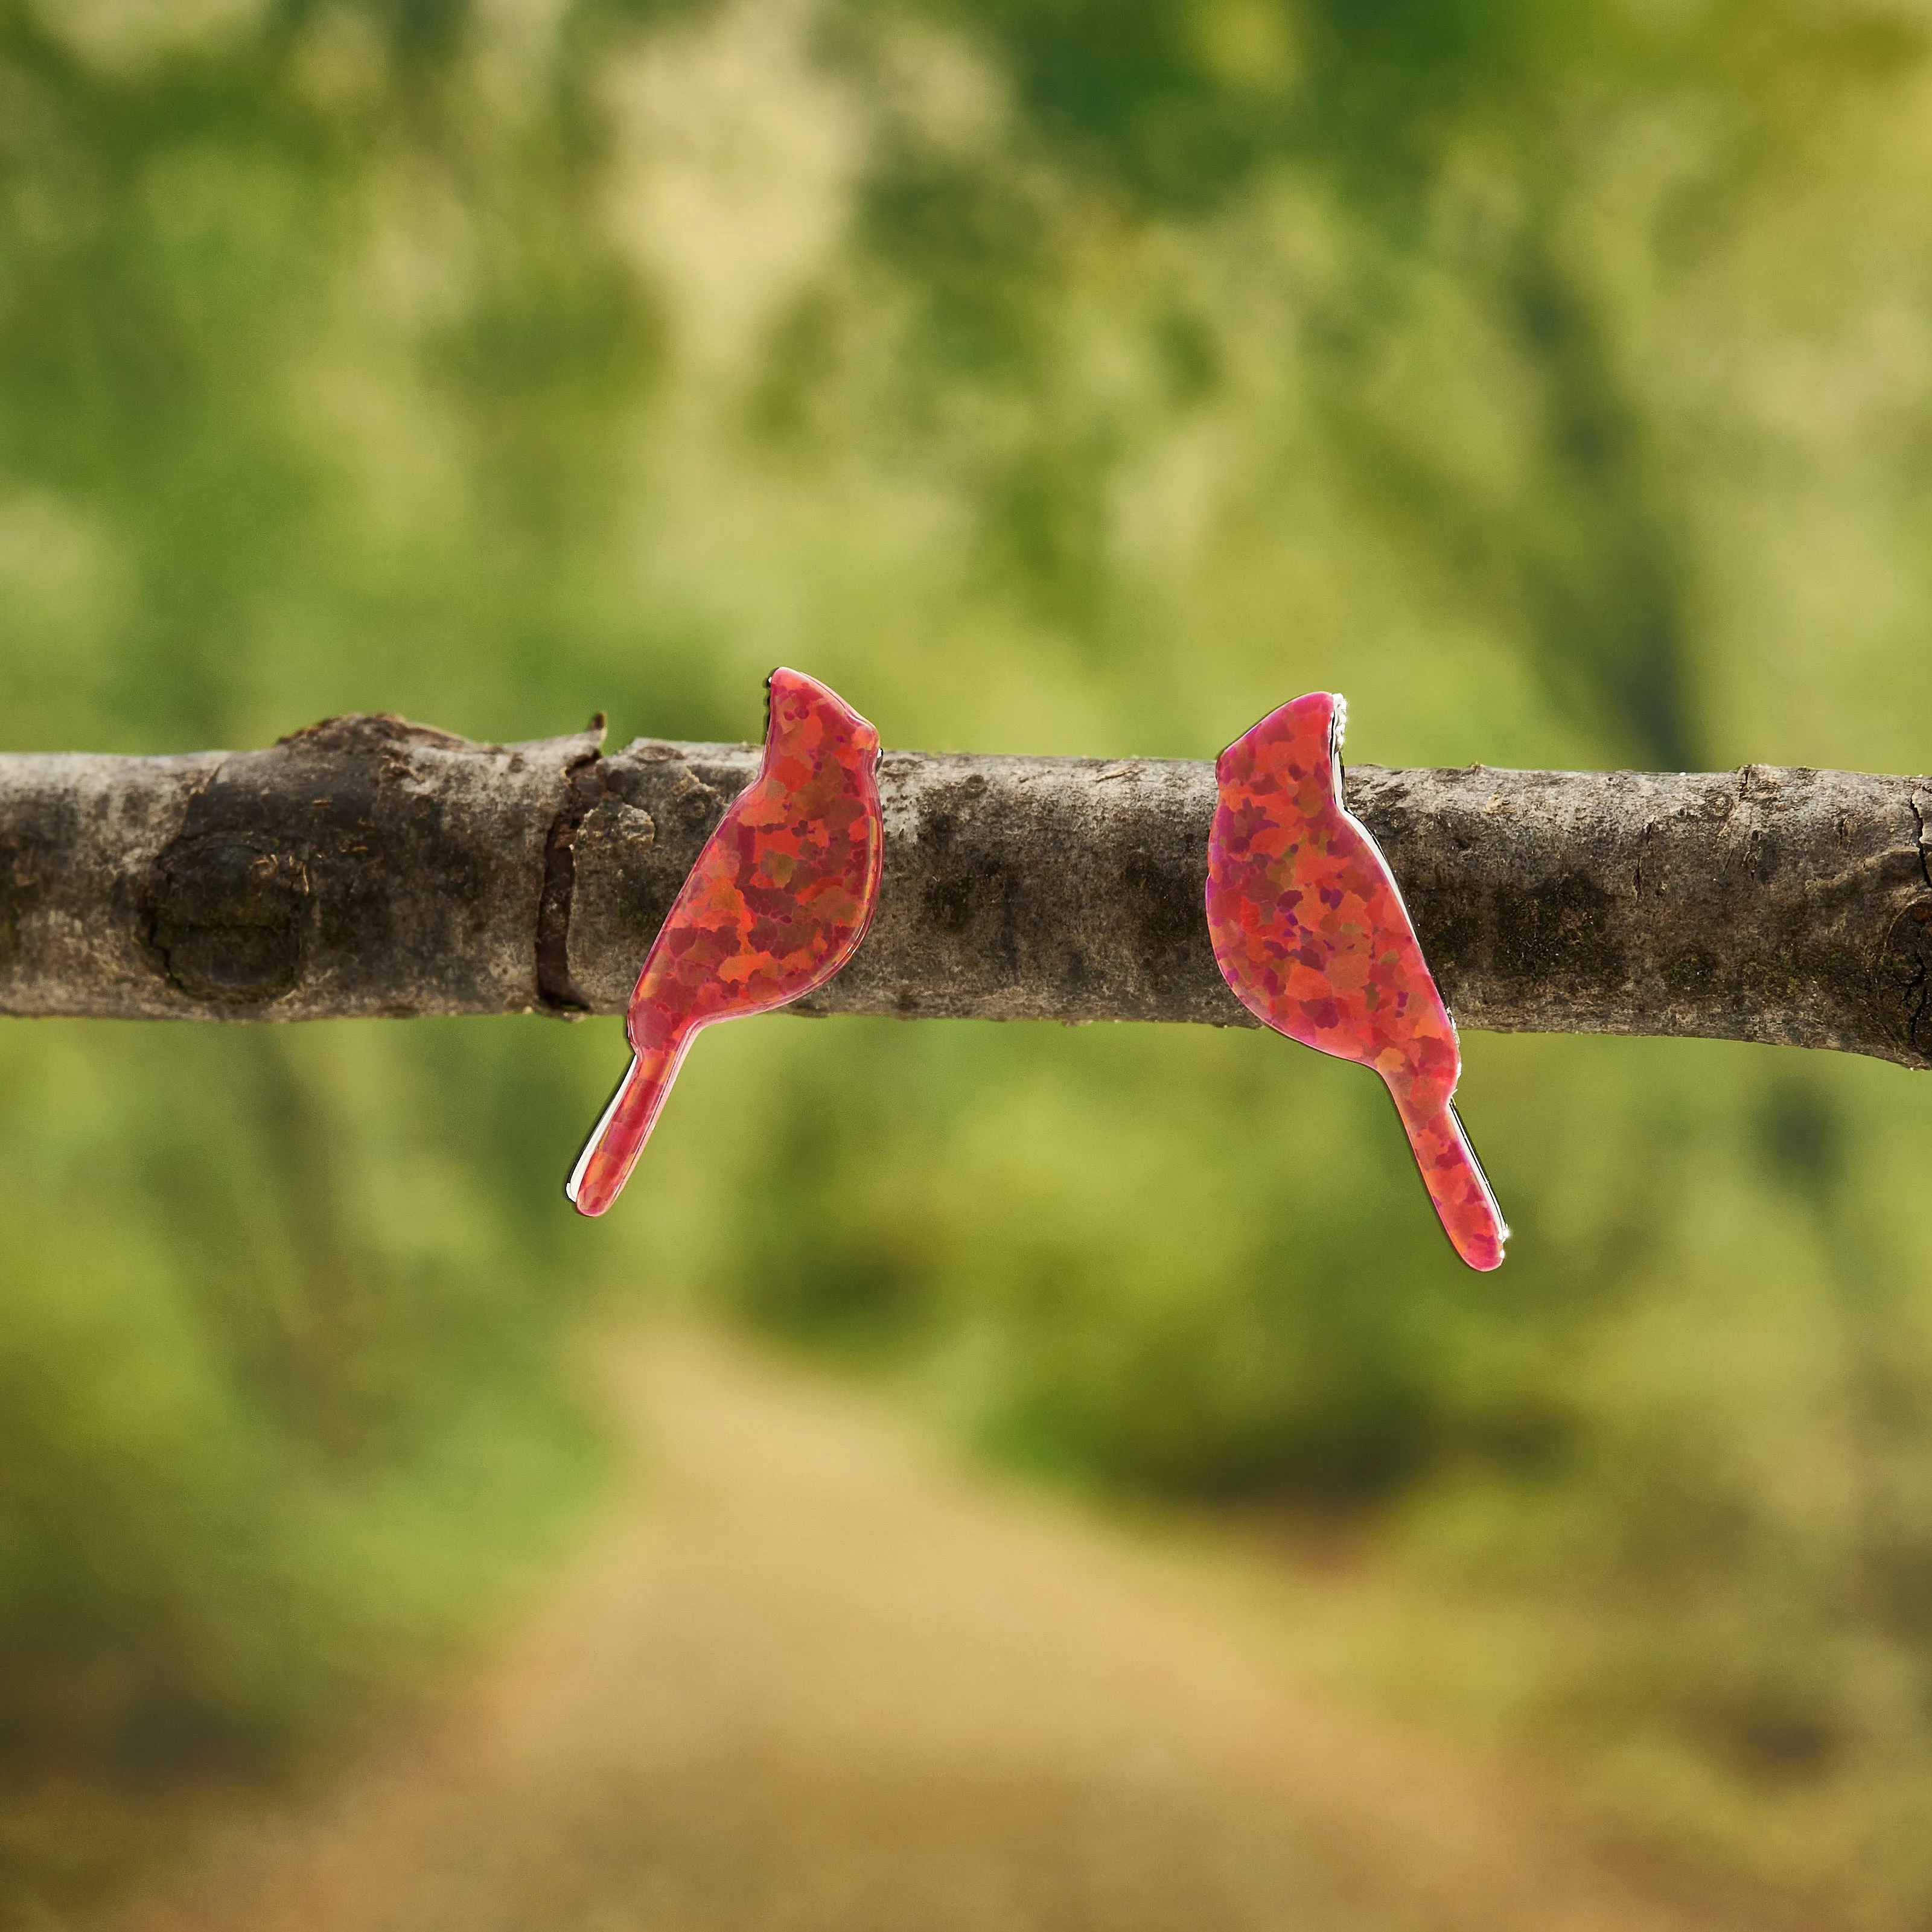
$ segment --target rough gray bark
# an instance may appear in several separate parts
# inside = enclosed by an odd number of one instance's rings
[[[599,730],[516,746],[482,746],[388,717],[328,720],[262,752],[148,759],[78,755],[0,757],[0,1012],[232,1019],[621,1009],[642,955],[698,848],[757,761],[752,747],[639,742],[604,758]],[[1753,767],[1724,776],[1354,768],[1347,795],[1388,853],[1448,1000],[1464,1025],[1497,1030],[1688,1034],[1837,1048],[1922,1067],[1932,1062],[1932,784],[1923,779]],[[880,914],[862,952],[810,1010],[928,1016],[1246,1022],[1214,968],[1201,910],[1214,776],[1205,764],[894,754],[880,767],[889,844]]]

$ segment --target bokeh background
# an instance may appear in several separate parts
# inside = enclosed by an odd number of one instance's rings
[[[1925,768],[1932,682],[1932,18],[1921,0],[1618,0],[1593,9],[1481,0],[0,0],[0,744],[146,752],[257,745],[334,711],[387,710],[482,740],[547,736],[608,711],[613,736],[754,737],[774,662],[828,678],[902,747],[1202,758],[1300,690],[1348,694],[1352,756],[1389,764]],[[1402,1666],[1385,1616],[1360,1694],[1424,1704],[1441,1730],[1542,1751],[1642,1838],[1889,1926],[1932,1923],[1932,1088],[1886,1065],[1711,1042],[1468,1036],[1465,1114],[1518,1233],[1499,1276],[1465,1274],[1437,1235],[1373,1082],[1248,1034],[774,1018],[708,1036],[620,1214],[580,1226],[558,1184],[622,1055],[615,1022],[428,1022],[260,1029],[0,1022],[0,1862],[20,1923],[122,1870],[142,1805],[188,1781],[274,1777],[515,1614],[597,1516],[611,1458],[579,1360],[586,1326],[626,1299],[708,1307],[894,1388],[956,1442],[1085,1496],[1344,1532],[1387,1601],[1463,1646],[1453,1688]]]

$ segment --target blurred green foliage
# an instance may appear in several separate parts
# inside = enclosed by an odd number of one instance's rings
[[[1388,763],[1924,765],[1932,569],[1932,35],[1906,0],[1560,10],[1493,0],[0,0],[0,730],[10,750],[258,744],[333,710],[388,709],[483,738],[543,736],[607,709],[622,735],[748,736],[776,661],[828,676],[904,746],[1202,757],[1295,691],[1346,690],[1360,756]],[[568,1352],[585,1310],[617,1288],[710,1297],[788,1334],[904,1366],[964,1428],[1036,1465],[1168,1493],[1376,1509],[1427,1562],[1591,1613],[1593,1637],[1538,1708],[1756,1778],[1839,1777],[1867,1791],[1858,1856],[1901,1896],[1932,1892],[1932,1247],[1920,1201],[1927,1090],[1890,1067],[1695,1042],[1470,1039],[1466,1112],[1519,1236],[1499,1277],[1464,1275],[1438,1238],[1379,1096],[1349,1072],[1252,1036],[773,1020],[709,1036],[619,1215],[575,1225],[557,1184],[621,1055],[615,1028],[521,1021],[253,1031],[11,1022],[0,1033],[0,1733],[16,1768],[260,1762],[406,1670],[532,1573],[595,1470]]]

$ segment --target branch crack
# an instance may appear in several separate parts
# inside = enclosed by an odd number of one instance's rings
[[[575,839],[584,819],[604,796],[602,750],[595,746],[565,766],[563,800],[546,836],[543,878],[538,903],[535,943],[538,992],[544,1010],[568,1018],[590,1012],[592,1004],[572,979],[568,964],[568,933],[575,885]],[[603,712],[596,714],[589,728],[602,734],[606,725]]]

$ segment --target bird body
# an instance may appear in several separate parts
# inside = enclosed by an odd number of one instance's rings
[[[644,1147],[691,1042],[700,1030],[718,1021],[770,1011],[817,989],[841,970],[862,943],[878,901],[884,836],[876,781],[880,742],[874,728],[820,682],[783,668],[769,679],[768,725],[759,774],[733,801],[694,865],[646,957],[628,1008],[626,1030],[634,1059],[572,1171],[565,1192],[581,1214],[601,1216],[614,1202]]]
[[[1373,1067],[1387,1084],[1444,1232],[1465,1262],[1480,1270],[1499,1266],[1508,1232],[1451,1102],[1460,1072],[1459,1040],[1387,863],[1370,832],[1343,806],[1340,748],[1346,707],[1339,695],[1316,692],[1279,708],[1229,746],[1216,764],[1218,801],[1210,844],[1206,908],[1216,962],[1236,997],[1268,1027],[1320,1051]]]

